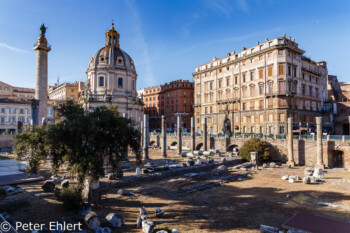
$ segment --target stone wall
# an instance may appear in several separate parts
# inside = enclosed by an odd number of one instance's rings
[[[336,141],[330,141],[322,140],[323,154],[323,161],[326,167],[333,167],[337,166],[336,159],[335,157],[340,153],[343,157],[343,164],[344,168],[350,169],[350,146],[348,142]],[[316,164],[317,145],[316,140],[297,140],[293,139],[293,152],[295,163],[304,166]],[[239,148],[249,139],[235,138],[212,138],[208,137],[207,142],[209,149],[213,149],[220,150],[222,152],[231,151],[235,147]],[[267,143],[271,146],[271,155],[274,161],[275,160],[286,162],[287,160],[287,140],[273,139],[266,139]],[[196,147],[203,150],[203,137],[196,137]],[[167,146],[177,142],[177,136],[167,136]],[[191,137],[182,137],[183,146],[190,148]],[[154,141],[156,145],[160,146],[160,141],[159,136],[150,136],[150,142]]]

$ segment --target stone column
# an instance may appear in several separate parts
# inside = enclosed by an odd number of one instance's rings
[[[317,139],[317,162],[316,166],[324,169],[323,157],[322,140],[322,117],[316,117],[316,121]]]
[[[163,114],[161,119],[162,135],[162,141],[161,150],[161,154],[164,158],[167,157],[167,151],[166,153],[167,148],[166,137],[166,126],[165,117]]]
[[[177,154],[180,155],[181,155],[182,151],[182,139],[181,124],[181,117],[179,114],[177,117]]]
[[[125,161],[129,161],[128,156],[128,147],[127,147],[124,155],[124,159]],[[127,119],[128,119],[128,114],[127,113],[123,113],[123,117]]]
[[[37,51],[36,70],[36,80],[35,99],[40,101],[39,102],[37,118],[34,122],[38,125],[42,125],[42,119],[47,117],[47,113],[48,85],[48,53],[51,49],[45,37],[45,33],[46,29],[41,31],[42,32],[37,40],[37,43],[33,49]],[[42,29],[44,25],[42,25]]]
[[[149,142],[149,137],[148,114],[144,114],[144,122],[143,139],[143,145],[144,159],[148,160],[149,158],[148,150]]]
[[[204,151],[207,151],[207,118],[204,118],[203,121],[203,136],[202,134],[203,141],[203,145]]]
[[[287,164],[291,164],[289,165],[293,166],[295,165],[293,153],[293,118],[289,117],[288,120],[288,138],[287,136],[288,144],[288,160]]]
[[[196,137],[195,133],[196,135],[195,130],[195,118],[193,117],[191,117],[191,151],[193,152],[195,149],[195,135]]]
[[[348,116],[349,124],[349,135],[350,133],[350,116]]]
[[[143,147],[143,142],[144,128],[144,124],[142,120],[141,123],[141,147]]]

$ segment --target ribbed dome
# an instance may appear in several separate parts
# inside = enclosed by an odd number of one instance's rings
[[[128,54],[118,47],[114,46],[107,46],[98,50],[96,54],[92,57],[90,62],[89,67],[90,68],[98,66],[113,66],[113,68],[115,68],[130,71],[135,71],[134,63],[130,56]]]

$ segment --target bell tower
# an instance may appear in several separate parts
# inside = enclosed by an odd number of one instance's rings
[[[114,28],[114,24],[112,21],[112,25],[111,29],[108,30],[105,34],[106,39],[105,46],[118,47],[120,47],[119,42],[120,35]]]

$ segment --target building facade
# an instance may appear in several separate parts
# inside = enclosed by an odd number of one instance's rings
[[[128,117],[133,119],[139,129],[140,129],[143,118],[143,104],[140,98],[137,97],[136,85],[137,75],[134,63],[130,56],[120,48],[119,41],[120,35],[114,28],[113,23],[111,29],[105,33],[105,46],[98,50],[96,54],[91,59],[86,73],[87,77],[87,81],[81,96],[80,101],[88,109],[92,109],[101,106],[117,106],[118,112]]]
[[[194,101],[194,83],[186,80],[178,80],[167,83],[158,86],[144,89],[143,97],[145,106],[144,107],[144,113],[149,115],[149,126],[150,130],[160,130],[161,126],[161,116],[164,115],[166,120],[166,126],[169,131],[173,131],[177,126],[177,116],[180,115],[182,120],[182,126],[181,126],[184,131],[188,131],[190,128],[190,120],[193,115],[194,111],[192,106]]]
[[[304,52],[294,40],[284,35],[271,40],[266,39],[264,43],[257,42],[256,46],[248,49],[243,48],[241,52],[231,52],[225,57],[219,59],[215,57],[212,61],[196,67],[193,75],[195,79],[195,103],[194,103],[196,126],[196,131],[203,131],[202,125],[203,119],[207,118],[209,133],[247,133],[270,134],[287,134],[287,117],[293,117],[294,122],[303,125],[315,125],[315,117],[320,116],[323,104],[327,99],[327,80],[328,74],[326,62],[316,62],[307,57],[303,56]]]
[[[58,86],[51,86],[49,87],[48,92],[49,102],[53,102],[53,104],[57,105],[58,103],[62,101],[71,100],[78,101],[80,96],[80,90],[82,90],[84,85],[84,82],[76,82],[74,83],[64,83]]]
[[[350,82],[339,82],[337,76],[331,75],[330,74],[328,84],[329,102],[332,103],[334,116],[334,134],[339,135],[349,135],[350,133],[349,127],[350,105]]]
[[[4,98],[18,100],[26,101],[27,100],[33,99],[35,95],[35,89],[20,87],[15,87],[6,83],[0,81],[0,98]]]

